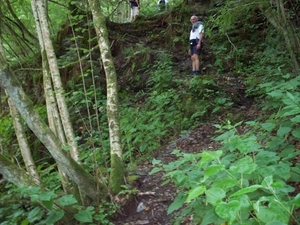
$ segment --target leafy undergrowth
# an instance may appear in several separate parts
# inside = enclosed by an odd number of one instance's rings
[[[256,209],[260,208],[260,214],[256,215],[252,210],[247,217],[243,212],[239,220],[245,219],[248,224],[258,224],[257,221],[262,220],[260,224],[266,224],[277,216],[278,221],[282,220],[283,215],[288,222],[279,224],[298,224],[299,220],[296,209],[293,215],[289,214],[290,209],[287,203],[288,196],[295,197],[299,191],[299,184],[295,181],[286,184],[275,176],[268,176],[268,168],[264,167],[263,177],[260,179],[261,185],[250,183],[259,181],[258,172],[252,181],[249,170],[254,171],[256,162],[262,169],[261,164],[273,166],[271,161],[276,161],[275,152],[270,158],[265,151],[258,153],[255,163],[251,159],[254,153],[250,153],[244,157],[235,155],[241,159],[235,165],[235,160],[231,159],[230,152],[221,160],[223,164],[210,164],[210,174],[201,174],[201,167],[198,163],[205,156],[198,153],[207,155],[206,161],[213,161],[221,156],[222,143],[221,138],[216,138],[219,134],[217,124],[224,124],[228,115],[224,115],[206,123],[200,124],[192,130],[180,135],[175,139],[155,151],[152,160],[144,162],[138,166],[136,170],[132,172],[139,177],[134,186],[139,191],[124,203],[120,212],[113,221],[114,224],[161,224],[165,225],[172,224],[221,224],[226,221],[212,211],[205,216],[203,208],[208,207],[226,197],[227,201],[224,206],[224,217],[228,217],[227,221],[231,221],[232,214],[228,213],[233,207],[229,204],[237,203],[236,212],[232,213],[238,215],[238,211],[245,206],[239,202],[246,202],[251,200],[244,199],[245,195],[250,193],[250,198],[257,197]],[[254,106],[243,106],[233,109],[228,113],[244,115],[244,122],[234,127],[238,135],[246,134],[250,127],[245,123],[260,117],[263,112]],[[224,171],[225,165],[224,160],[228,162],[231,174],[242,169],[245,177],[241,179],[243,188],[238,191],[228,179],[222,179],[218,172]],[[283,161],[277,165],[277,176],[289,176],[283,166]],[[232,201],[234,197],[226,195],[216,186],[220,186],[236,197],[243,196],[239,199]],[[212,188],[207,190],[201,185],[200,180],[208,180]],[[242,148],[247,149],[253,140],[249,139],[248,146],[244,139]],[[196,198],[204,192],[208,197],[200,197],[197,201]],[[205,220],[199,219],[200,214],[204,215]],[[221,205],[217,210],[222,213]],[[285,206],[288,210],[282,210]],[[195,171],[195,166],[199,168]],[[198,186],[194,184],[198,181]],[[294,160],[293,165],[297,164]],[[197,190],[201,187],[202,191]],[[164,171],[160,168],[164,167]],[[215,175],[219,175],[219,179]]]

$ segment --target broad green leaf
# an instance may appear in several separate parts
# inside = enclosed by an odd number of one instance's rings
[[[93,212],[89,210],[84,210],[80,211],[76,214],[74,216],[75,219],[81,222],[87,223],[89,222],[93,222],[92,216]]]
[[[222,202],[217,205],[215,209],[216,213],[222,218],[226,219],[229,221],[234,221],[236,217],[238,212],[240,209],[240,202],[236,200],[232,200],[227,203],[226,202]]]
[[[39,198],[41,201],[48,201],[55,198],[56,197],[58,196],[53,192],[51,191],[47,192],[44,192],[40,193]]]
[[[168,215],[182,207],[185,202],[186,198],[186,195],[185,194],[181,192],[181,193],[178,194],[178,195],[171,204],[168,209],[167,212]]]
[[[271,186],[273,182],[273,176],[267,176],[267,178],[266,176],[262,182],[262,184],[263,186],[268,188],[271,187]]]
[[[40,207],[35,207],[35,208],[31,210],[28,214],[28,221],[31,223],[35,222],[37,220],[41,219],[41,218],[43,215],[43,213]]]
[[[64,216],[64,211],[62,210],[51,210],[48,214],[48,216],[45,222],[46,224],[47,225],[52,225],[56,223],[58,221]]]
[[[292,135],[297,138],[300,139],[300,128],[297,128],[292,131]]]
[[[212,185],[212,187],[216,188],[220,188],[225,190],[229,188],[233,187],[239,183],[239,181],[235,178],[231,176],[229,176],[227,172],[223,171],[222,171],[220,175],[220,177],[218,174],[218,179],[214,179],[214,181]]]
[[[209,176],[208,177],[213,175],[219,172],[220,171],[224,170],[224,165],[210,165],[205,171],[205,176]]]
[[[149,175],[152,175],[162,170],[162,168],[156,167],[152,169],[149,173]]]
[[[28,225],[29,224],[29,220],[27,219],[25,219],[21,221],[20,225]]]
[[[205,193],[207,202],[213,205],[217,204],[217,203],[222,201],[223,197],[224,199],[226,195],[226,193],[223,189],[219,188],[212,188],[205,191]]]
[[[57,201],[61,206],[65,206],[70,205],[77,203],[77,201],[74,197],[73,195],[66,195],[64,196],[59,198]]]
[[[215,159],[217,159],[222,155],[222,151],[220,150],[216,151],[205,151],[202,153],[201,154],[200,166],[201,166],[205,163],[209,161],[211,161]]]
[[[188,196],[185,202],[188,202],[202,194],[203,194],[206,189],[206,187],[201,185],[202,186],[197,186],[190,190],[188,194]]]
[[[255,191],[259,188],[261,188],[264,186],[260,185],[253,185],[248,187],[247,187],[239,190],[229,196],[230,197],[232,197],[245,194],[250,193]]]
[[[214,209],[210,209],[205,215],[202,220],[200,225],[217,224],[221,224],[226,221],[225,219],[221,218],[216,214]]]
[[[291,127],[280,127],[277,131],[277,135],[281,137],[282,137],[286,135],[291,131]]]
[[[300,123],[300,115],[298,115],[290,119],[291,122],[296,123]],[[299,128],[298,127],[298,129],[299,129]]]
[[[158,160],[154,158],[152,161],[152,164],[155,165],[156,165],[161,163],[161,160]]]
[[[276,125],[277,124],[268,122],[266,123],[262,123],[261,126],[263,129],[269,132],[273,130],[276,126]]]
[[[281,222],[285,224],[287,224],[289,223],[290,215],[288,212],[290,211],[290,208],[286,202],[270,201],[268,205],[269,206],[261,206],[260,205],[259,210],[257,213],[257,218],[263,222],[265,223],[276,222]]]
[[[257,166],[253,161],[253,159],[249,156],[245,156],[245,157],[237,161],[237,163],[231,166],[230,169],[232,171],[239,173],[246,174],[250,174],[254,172]]]
[[[265,225],[286,225],[288,224],[277,221],[271,221],[273,222],[269,222]]]
[[[234,200],[236,200],[240,202],[241,212],[243,211],[241,210],[246,210],[246,214],[248,215],[249,214],[248,209],[248,207],[252,207],[252,204],[250,199],[248,195],[244,194],[246,195],[239,195],[229,199]],[[247,217],[248,219],[248,216]]]
[[[280,158],[280,156],[279,158],[275,152],[265,151],[260,151],[260,153],[259,151],[255,157],[255,160],[257,164],[261,166],[262,165],[269,165],[269,164],[277,162]]]
[[[252,135],[248,137],[243,139],[240,139],[238,143],[236,143],[236,147],[241,153],[246,154],[250,152],[255,152],[261,149],[261,143],[260,145],[257,141],[257,137],[254,135]]]
[[[275,174],[280,177],[286,180],[287,180],[290,175],[290,165],[289,163],[281,162],[277,163],[279,164],[274,165],[274,174]]]
[[[300,206],[300,193],[296,195],[292,201],[293,204],[297,206]]]
[[[53,200],[48,200],[50,201],[42,201],[42,204],[49,210],[51,210],[53,205]]]

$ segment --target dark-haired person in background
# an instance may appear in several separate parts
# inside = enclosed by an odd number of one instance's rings
[[[193,15],[194,16],[191,16],[190,20],[192,24],[192,28],[190,32],[190,44],[189,55],[191,56],[192,64],[192,74],[195,75],[199,74],[200,72],[199,67],[200,65],[199,56],[203,47],[204,30],[204,26],[202,22],[200,21],[199,20],[197,16]]]
[[[139,14],[139,11],[140,7],[139,0],[129,0],[130,4],[131,10],[130,22],[133,22],[135,20],[136,16],[140,15]]]

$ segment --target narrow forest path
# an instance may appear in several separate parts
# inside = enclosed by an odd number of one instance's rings
[[[176,212],[169,215],[167,213],[168,208],[176,196],[176,188],[170,183],[166,185],[162,186],[163,180],[163,173],[159,172],[149,176],[149,172],[154,168],[150,160],[138,166],[136,173],[139,177],[136,188],[140,191],[129,201],[123,206],[120,214],[118,214],[113,222],[116,225],[140,225],[144,224],[151,225],[172,225],[176,220]],[[216,136],[214,124],[223,124],[226,119],[228,114],[243,114],[243,119],[247,121],[255,119],[259,113],[248,99],[243,96],[240,96],[245,99],[241,99],[240,103],[245,103],[238,105],[216,119],[199,125],[184,135],[181,135],[166,145],[156,150],[153,155],[153,158],[162,160],[164,164],[170,163],[176,159],[174,155],[171,154],[174,149],[177,149],[187,153],[198,153],[204,150],[209,150],[213,151],[218,149],[219,145],[218,143],[213,141],[212,138]],[[243,88],[242,82],[238,82],[239,85],[233,84],[231,79],[230,88],[234,88],[238,90],[230,90],[234,93]],[[185,221],[179,221],[186,225],[191,224],[188,217]],[[139,211],[139,206],[143,206],[141,211]]]

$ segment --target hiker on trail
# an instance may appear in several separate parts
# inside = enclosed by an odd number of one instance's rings
[[[199,56],[203,47],[204,30],[204,26],[202,22],[200,21],[199,20],[197,16],[193,15],[194,16],[191,16],[190,20],[192,24],[192,28],[190,32],[190,44],[189,55],[191,56],[192,64],[192,74],[195,75],[200,73],[199,67],[200,65]]]
[[[168,1],[169,0],[158,0],[157,3],[159,11],[163,11],[167,9]]]
[[[139,15],[139,11],[140,7],[139,0],[129,0],[131,9],[131,13],[130,22],[133,22],[135,20],[136,16],[138,16]]]

